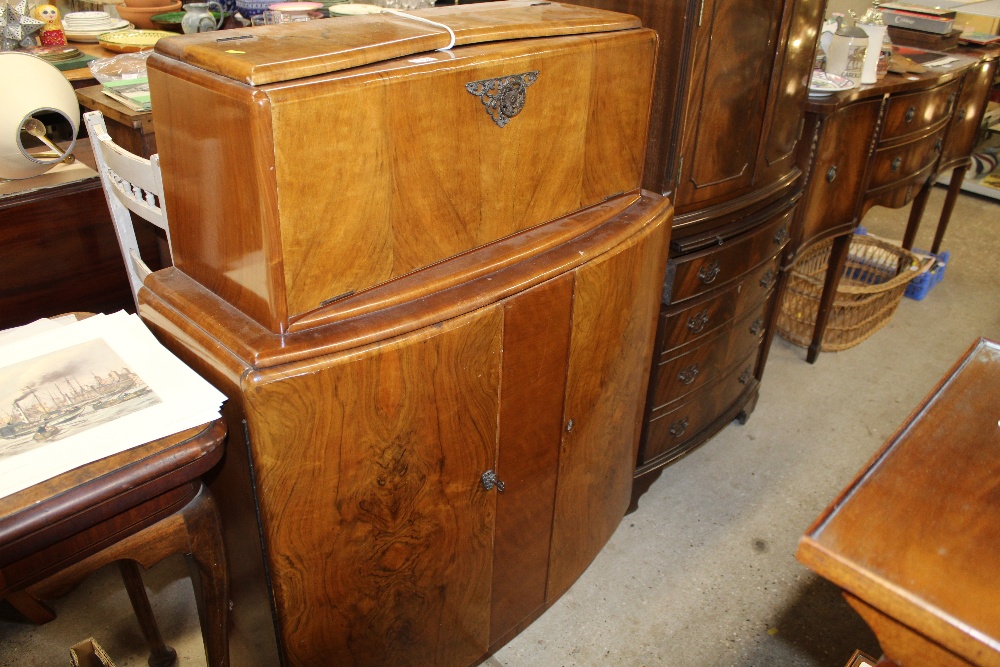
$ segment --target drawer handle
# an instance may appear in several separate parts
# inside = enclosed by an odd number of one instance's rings
[[[952,92],[947,99],[947,107],[950,111],[952,108],[957,96],[955,92]]]
[[[738,379],[740,384],[745,385],[749,382],[753,375],[751,370],[748,366],[748,368],[744,369],[740,375]]]
[[[836,165],[832,165],[826,173],[826,179],[828,183],[832,183],[836,179],[838,170]]]
[[[894,172],[898,171],[902,163],[902,157],[896,157],[891,164],[891,170]]]
[[[762,318],[757,318],[752,324],[749,329],[750,333],[755,336],[759,335],[763,331],[764,327],[764,322]]]
[[[717,277],[721,269],[719,260],[717,259],[708,264],[701,267],[698,272],[698,276],[702,283],[707,285],[713,282]]]
[[[957,114],[957,120],[960,121],[964,121],[967,115],[967,109],[962,108]]]
[[[707,309],[706,309],[688,319],[687,328],[693,333],[700,333],[706,326],[709,320],[709,314]]]
[[[688,426],[688,417],[684,417],[684,418],[676,422],[670,426],[669,430],[669,434],[673,437],[679,437],[683,435],[686,431]]]
[[[916,114],[916,109],[914,106],[910,106],[905,114],[905,122],[908,123],[912,122]]]
[[[685,385],[690,385],[695,380],[699,373],[699,368],[697,362],[681,370],[678,374],[678,380]]]
[[[481,484],[486,491],[490,491],[495,487],[499,493],[505,490],[505,484],[497,478],[497,474],[492,470],[488,470],[481,475]]]
[[[935,152],[939,153],[942,151],[943,143],[943,139],[939,137],[936,141],[934,146]]]
[[[786,241],[788,237],[788,231],[787,224],[783,224],[776,232],[773,239],[775,245],[780,245]]]
[[[770,288],[774,283],[776,276],[773,270],[769,268],[763,275],[759,283],[762,288],[766,290]]]

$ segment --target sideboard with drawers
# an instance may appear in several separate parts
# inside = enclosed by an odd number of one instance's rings
[[[791,265],[806,249],[823,240],[834,239],[814,334],[806,356],[811,364],[818,357],[828,316],[849,249],[851,234],[872,206],[899,208],[912,204],[902,246],[911,248],[920,224],[931,188],[939,173],[956,167],[961,170],[954,178],[939,223],[935,251],[940,242],[971,153],[978,125],[982,118],[997,65],[997,50],[969,50],[952,54],[956,60],[949,65],[907,75],[890,74],[877,83],[809,101],[799,163],[805,177],[804,191],[787,260]]]

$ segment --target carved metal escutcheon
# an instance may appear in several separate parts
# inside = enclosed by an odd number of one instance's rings
[[[527,88],[536,81],[539,75],[539,71],[530,71],[525,73],[465,83],[468,92],[480,98],[489,115],[500,128],[504,127],[512,118],[520,113],[525,105]]]

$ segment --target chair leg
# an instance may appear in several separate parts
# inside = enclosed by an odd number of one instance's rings
[[[17,591],[8,594],[5,598],[10,605],[33,624],[40,625],[50,622],[56,618],[55,612],[45,603],[26,591]]]
[[[123,560],[118,562],[125,587],[138,622],[151,652],[148,661],[149,667],[168,667],[176,662],[176,651],[164,643],[150,605],[137,563],[131,560]]]
[[[229,584],[221,528],[221,519],[216,505],[208,488],[203,485],[197,496],[184,510],[184,520],[188,527],[189,543],[189,561],[199,604],[203,638],[209,667],[229,667],[228,624],[229,598]]]

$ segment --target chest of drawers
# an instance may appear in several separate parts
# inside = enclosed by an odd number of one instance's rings
[[[789,238],[794,208],[794,200],[746,219],[715,236],[690,241],[688,247],[676,243],[669,264],[656,338],[656,359],[652,369],[644,430],[637,468],[639,475],[661,466],[691,450],[719,429],[712,426],[726,423],[747,408],[744,397],[756,391],[759,384],[758,366],[775,303],[775,291],[779,278],[781,254]]]

